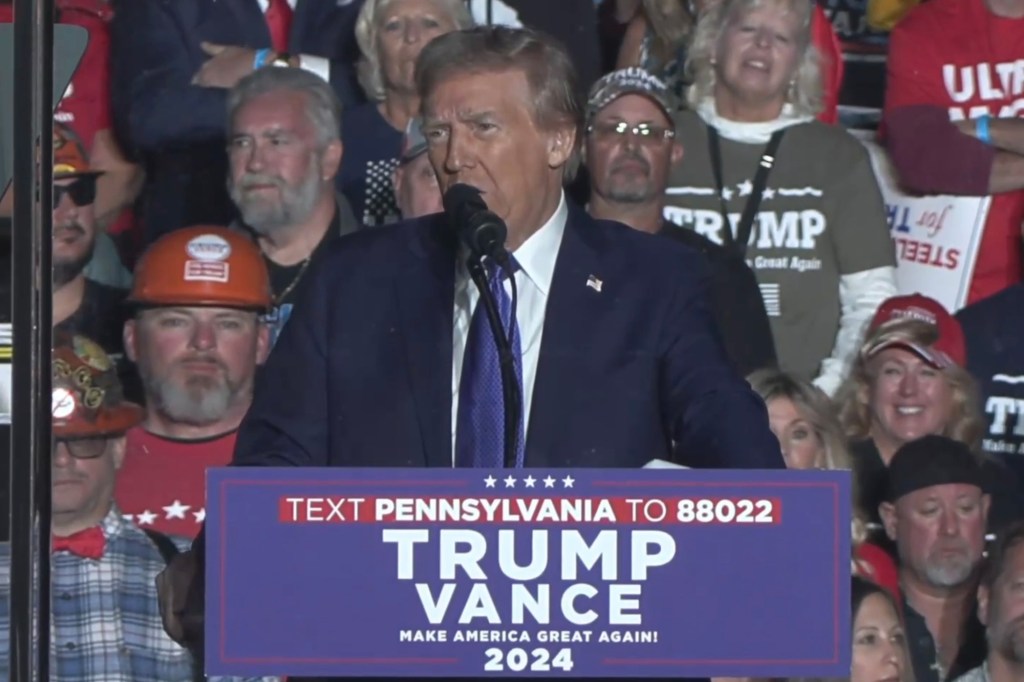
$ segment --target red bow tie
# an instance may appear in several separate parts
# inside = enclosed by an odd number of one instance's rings
[[[66,551],[84,558],[99,559],[103,556],[105,545],[105,538],[99,526],[95,526],[65,537],[54,536],[52,540],[52,552]]]

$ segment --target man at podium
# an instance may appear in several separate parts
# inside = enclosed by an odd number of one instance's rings
[[[480,189],[487,208],[507,224],[506,248],[512,255],[517,302],[513,338],[517,379],[522,388],[522,435],[518,466],[635,467],[658,457],[697,467],[783,467],[778,444],[769,430],[763,403],[728,365],[706,300],[707,265],[698,253],[633,231],[622,224],[593,220],[566,199],[562,182],[576,162],[582,106],[575,92],[575,75],[564,51],[531,31],[486,26],[441,37],[426,47],[416,67],[429,155],[443,193],[459,182]],[[294,328],[283,333],[266,366],[237,443],[236,465],[324,466],[501,466],[502,429],[490,427],[504,418],[497,353],[477,287],[470,281],[454,221],[439,214],[343,239],[306,278]],[[512,288],[506,273],[490,268],[499,306],[508,308]]]
[[[595,220],[567,200],[562,187],[577,163],[582,112],[573,69],[564,50],[535,32],[498,27],[482,27],[440,36],[424,49],[417,63],[416,83],[422,99],[427,152],[443,193],[460,183],[480,189],[485,206],[507,225],[508,270],[485,258],[488,285],[510,335],[523,416],[513,462],[504,449],[504,405],[499,354],[477,288],[466,271],[467,250],[450,215],[436,214],[340,239],[301,283],[300,302],[265,366],[238,437],[234,465],[381,467],[639,467],[656,458],[700,468],[784,468],[779,445],[770,431],[764,404],[729,366],[706,300],[706,266],[700,253],[613,222]],[[164,577],[163,596],[171,635],[189,640],[181,620],[191,573],[201,561],[190,555]],[[201,625],[199,590],[192,590],[187,622]],[[516,284],[515,316],[511,315],[511,275]]]

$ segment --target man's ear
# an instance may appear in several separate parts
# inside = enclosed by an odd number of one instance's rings
[[[340,140],[332,140],[326,147],[322,155],[320,172],[323,181],[331,180],[338,174],[343,156],[343,146]]]
[[[977,592],[977,618],[981,624],[987,626],[989,617],[990,590],[985,585],[979,585]]]
[[[558,168],[565,165],[571,157],[574,147],[577,132],[574,126],[562,125],[553,131],[548,137],[548,164],[550,168]]]
[[[678,142],[673,142],[672,146],[670,160],[671,158],[671,165],[674,167],[680,163],[684,156],[684,149],[682,144]]]
[[[125,353],[133,363],[137,363],[137,359],[138,355],[136,345],[137,336],[136,333],[136,319],[130,319],[125,322],[123,330],[123,341]]]
[[[392,173],[392,185],[396,201],[400,195],[402,186],[404,181],[404,168],[400,163]]]
[[[110,445],[113,465],[116,472],[122,467],[126,450],[126,437],[123,435],[112,439]]]
[[[898,515],[894,504],[889,502],[882,502],[879,506],[879,513],[884,525],[886,533],[890,540],[896,542],[896,530]]]
[[[265,363],[269,355],[271,349],[270,342],[270,328],[266,323],[260,322],[258,325],[257,334],[256,363],[258,366]]]

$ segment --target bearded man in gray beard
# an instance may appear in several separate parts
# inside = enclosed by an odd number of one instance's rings
[[[126,456],[114,496],[123,512],[137,517],[137,522],[167,533],[189,536],[196,532],[203,515],[205,467],[226,465],[231,460],[236,432],[251,403],[256,369],[267,358],[270,334],[262,318],[271,305],[269,280],[262,254],[246,234],[226,228],[199,226],[177,230],[161,237],[145,252],[136,267],[134,285],[128,298],[135,315],[124,325],[124,345],[130,359],[136,363],[145,394],[146,415],[142,423],[126,433]]]
[[[261,250],[268,266],[273,294],[273,309],[268,319],[272,345],[290,315],[296,288],[314,259],[330,241],[359,228],[347,202],[335,192],[335,180],[342,158],[340,111],[331,87],[317,76],[301,69],[276,68],[261,69],[242,79],[230,93],[228,103],[229,193],[239,212],[242,221],[234,227],[249,233]]]
[[[908,648],[917,682],[946,682],[981,664],[986,654],[985,632],[978,619],[976,594],[985,544],[986,522],[991,500],[987,490],[989,485],[979,459],[966,444],[943,436],[931,435],[905,444],[893,455],[888,468],[888,500],[880,505],[879,511],[889,537],[896,542]]]

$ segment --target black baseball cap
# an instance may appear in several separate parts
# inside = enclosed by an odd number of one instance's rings
[[[939,485],[958,484],[973,485],[986,492],[985,476],[980,460],[966,444],[944,436],[930,435],[904,444],[896,451],[888,467],[888,478],[887,501],[893,502],[905,495],[921,489]]]

